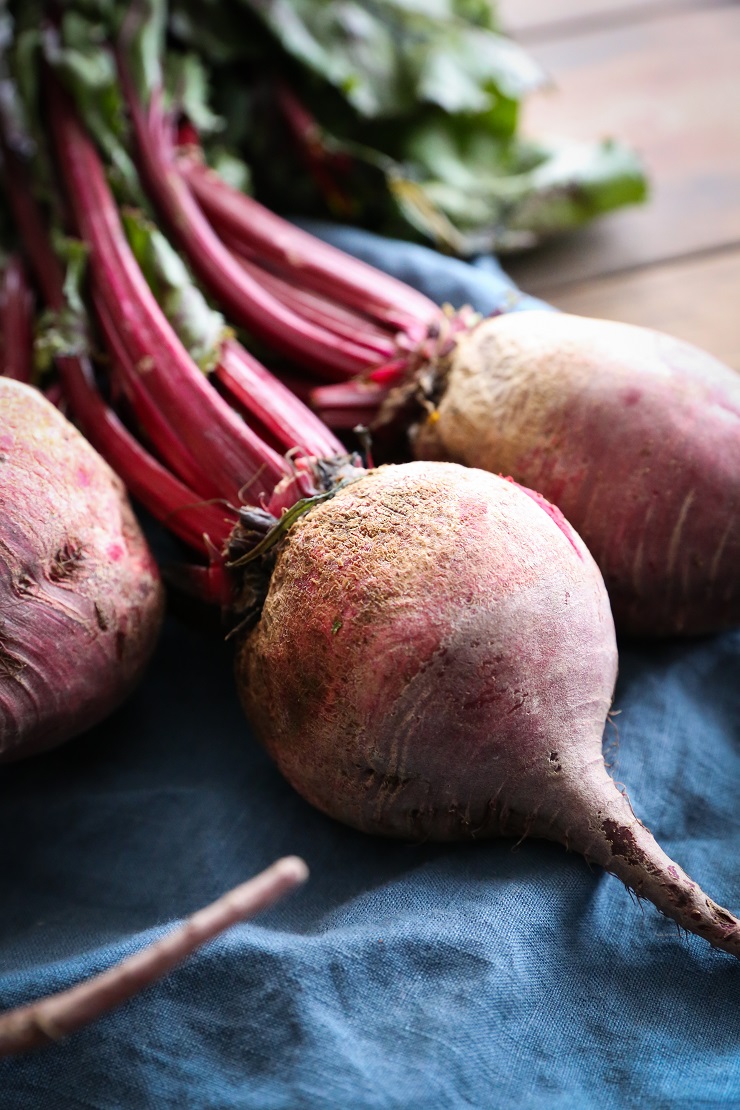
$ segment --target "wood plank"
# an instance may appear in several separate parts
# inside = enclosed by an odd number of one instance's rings
[[[650,204],[621,211],[534,254],[510,262],[509,269],[524,287],[534,292],[558,282],[573,282],[740,241],[740,91],[740,5],[674,14],[669,18],[579,36],[539,46],[532,52],[556,78],[558,88],[549,95],[530,98],[522,127],[529,134],[562,135],[583,140],[610,135],[631,143],[644,155],[653,184]]]
[[[565,311],[589,316],[614,319],[659,329],[700,346],[736,369],[740,371],[740,330],[737,325],[738,297],[740,290],[740,248],[695,258],[690,258],[625,274],[602,278],[563,289],[554,289],[548,300]]]
[[[501,21],[508,33],[528,42],[556,35],[573,28],[598,22],[611,24],[628,22],[640,18],[654,18],[679,9],[708,7],[728,0],[543,0],[499,0],[497,8]]]

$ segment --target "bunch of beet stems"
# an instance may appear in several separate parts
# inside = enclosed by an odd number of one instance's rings
[[[92,444],[124,479],[132,495],[158,519],[166,521],[169,528],[183,541],[198,550],[202,548],[204,534],[219,533],[223,528],[224,510],[207,503],[149,452],[129,430],[101,395],[90,359],[86,356],[67,355],[54,360],[63,386],[66,401]],[[43,215],[33,198],[28,176],[21,158],[3,138],[4,181],[7,194],[25,250],[44,301],[50,309],[61,312],[65,308],[64,269],[53,249]]]
[[[155,90],[146,106],[139,99],[123,53],[119,52],[119,72],[133,129],[140,175],[150,198],[202,284],[223,307],[229,319],[318,381],[338,382],[333,388],[313,390],[312,400],[319,414],[336,429],[349,429],[372,418],[391,389],[405,381],[411,370],[450,351],[456,336],[478,317],[468,308],[455,313],[442,308],[415,289],[298,228],[224,182],[203,162],[194,129],[187,123],[179,127],[164,109],[161,92]]]
[[[64,91],[58,88],[50,99],[50,119],[79,234],[90,247],[90,295],[110,365],[111,382],[125,398],[144,441],[156,445],[151,452],[130,431],[100,394],[89,357],[67,356],[55,360],[70,408],[91,442],[123,478],[134,497],[177,536],[211,563],[197,590],[225,602],[228,589],[219,555],[236,521],[238,505],[246,498],[254,505],[269,499],[280,480],[295,474],[287,505],[271,504],[277,514],[293,500],[317,492],[299,461],[304,456],[326,457],[344,454],[344,448],[325,425],[231,336],[223,339],[211,383],[190,356],[151,292],[129,244],[99,156]],[[14,149],[6,131],[3,150],[7,193],[25,249],[47,307],[59,312],[65,308],[64,271],[54,251],[42,213],[33,198],[30,176],[21,153]],[[199,581],[194,570],[191,585]]]

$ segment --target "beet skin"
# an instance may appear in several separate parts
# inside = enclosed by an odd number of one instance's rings
[[[437,406],[412,432],[414,454],[419,458],[450,460],[512,476],[556,504],[583,538],[605,577],[618,630],[641,635],[701,634],[740,624],[740,376],[701,350],[656,331],[618,323],[543,311],[510,314],[486,320],[460,338],[443,375],[443,390]]]
[[[163,613],[163,592],[157,569],[127,499],[121,482],[79,433],[36,389],[0,378],[0,759],[14,758],[51,747],[99,722],[122,701],[138,680],[155,644]]]

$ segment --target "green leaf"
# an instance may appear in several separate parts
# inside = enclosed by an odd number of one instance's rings
[[[450,111],[485,112],[497,90],[507,96],[521,96],[543,82],[541,70],[516,43],[497,34],[478,20],[471,23],[466,5],[445,0],[422,3],[415,0],[339,0],[324,4],[311,0],[244,0],[263,18],[284,49],[297,60],[342,91],[351,105],[365,117],[396,117],[411,113],[420,102],[438,103]]]
[[[410,89],[405,87],[392,25],[386,20],[376,17],[365,5],[354,0],[340,0],[336,3],[321,5],[309,0],[264,0],[254,5],[287,52],[342,91],[354,108],[366,116],[391,115],[410,110],[413,103]]]
[[[192,53],[182,54],[171,52],[166,56],[164,80],[169,105],[176,105],[180,111],[186,115],[203,137],[219,134],[224,130],[225,124],[223,118],[214,112],[210,106],[211,93],[207,71],[201,59]]]
[[[205,49],[225,126],[219,143],[251,161],[255,194],[271,207],[291,213],[347,219],[388,234],[412,235],[459,254],[518,248],[575,227],[611,209],[642,200],[647,192],[644,172],[633,152],[616,143],[538,145],[522,140],[519,131],[520,102],[544,80],[541,71],[521,47],[502,35],[491,0],[173,0],[172,29],[187,26],[189,48],[199,51],[198,28],[211,40]],[[314,126],[303,147],[282,123],[270,94],[278,81],[286,81]],[[224,39],[214,54],[213,38]]]
[[[438,172],[416,182],[416,226],[426,218],[426,234],[444,248],[467,254],[490,250],[503,251],[528,247],[546,238],[575,228],[597,216],[627,203],[639,203],[646,198],[647,187],[641,165],[632,150],[611,141],[594,144],[570,143],[550,146],[513,144],[468,143],[464,158],[452,142],[450,134],[442,129],[425,134],[424,164]],[[444,220],[456,229],[457,241],[448,231],[439,234]],[[397,181],[389,179],[389,188],[398,196]]]
[[[536,166],[523,176],[520,195],[509,216],[508,225],[512,232],[524,232],[535,239],[558,232],[575,228],[598,216],[624,205],[643,202],[649,194],[643,166],[632,150],[612,140],[605,140],[599,144],[571,143],[539,147],[540,158]]]
[[[542,84],[541,72],[531,59],[512,41],[483,28],[453,27],[444,32],[429,38],[418,48],[418,70],[415,83],[416,93],[420,100],[439,105],[448,113],[483,113],[493,107],[499,97],[519,99]]]

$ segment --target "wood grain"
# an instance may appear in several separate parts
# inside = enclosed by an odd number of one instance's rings
[[[599,22],[603,25],[611,25],[641,18],[652,18],[681,9],[692,8],[706,8],[728,0],[543,0],[499,0],[497,11],[507,32],[523,40],[530,41],[536,38],[553,37],[571,29]]]
[[[634,145],[645,158],[653,184],[652,199],[646,206],[624,210],[531,255],[507,261],[512,274],[528,291],[539,292],[607,273],[613,273],[740,242],[740,34],[740,5],[677,12],[659,19],[610,28],[541,44],[532,51],[558,83],[552,94],[530,98],[523,125],[528,133],[588,139],[612,134]]]
[[[738,324],[738,295],[740,291],[740,248],[651,267],[631,273],[602,278],[554,291],[549,300],[562,310],[589,316],[620,320],[659,329],[702,347],[740,372],[740,328]]]

